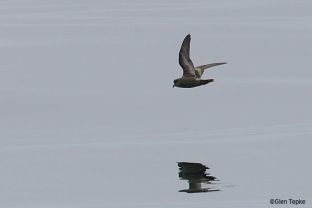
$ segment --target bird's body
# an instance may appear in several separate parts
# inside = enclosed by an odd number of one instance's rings
[[[210,82],[213,82],[213,79],[203,80],[197,78],[191,77],[183,77],[185,78],[181,77],[183,78],[179,78],[175,80],[174,81],[174,86],[182,88],[191,88],[207,84]]]
[[[191,37],[189,33],[184,39],[179,53],[179,63],[183,70],[183,76],[180,78],[174,80],[174,84],[173,87],[187,88],[191,88],[207,84],[214,81],[213,79],[202,80],[201,77],[203,74],[205,69],[215,66],[225,64],[225,62],[208,64],[195,67],[194,66],[192,61],[190,58],[190,43]]]

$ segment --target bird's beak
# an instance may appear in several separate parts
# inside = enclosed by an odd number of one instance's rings
[[[174,84],[172,88],[176,87],[175,86]]]

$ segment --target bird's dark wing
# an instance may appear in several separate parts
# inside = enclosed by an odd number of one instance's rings
[[[189,33],[184,39],[182,44],[181,47],[179,54],[179,63],[183,70],[183,77],[194,77],[196,78],[194,66],[190,58],[190,43],[191,37]]]
[[[219,63],[215,63],[207,64],[195,67],[195,73],[197,77],[197,78],[201,78],[202,74],[203,74],[205,69],[216,66],[226,64],[225,62],[221,62]]]

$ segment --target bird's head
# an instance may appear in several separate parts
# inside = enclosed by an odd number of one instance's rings
[[[174,82],[173,87],[174,88],[176,86],[178,85],[176,85],[178,81],[178,79],[176,79],[172,82]]]

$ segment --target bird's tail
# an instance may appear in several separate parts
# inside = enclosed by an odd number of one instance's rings
[[[197,72],[199,76],[197,77],[201,77],[201,76],[203,73],[205,69],[216,66],[226,64],[226,62],[221,62],[219,63],[215,63],[207,64],[195,67],[195,69]]]
[[[214,79],[208,79],[206,80],[200,80],[200,85],[205,85],[209,83],[214,81]]]

